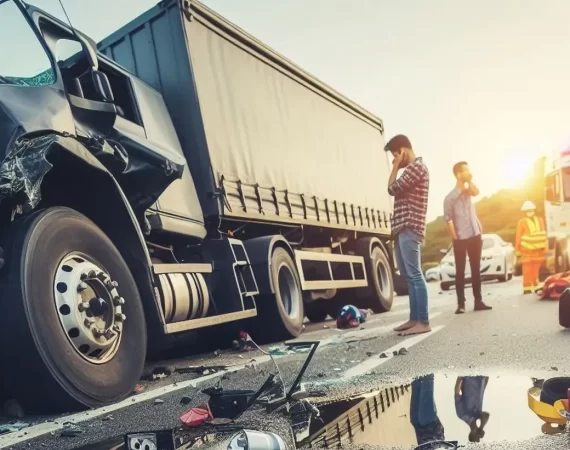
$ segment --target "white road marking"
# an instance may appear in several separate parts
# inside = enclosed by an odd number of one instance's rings
[[[95,418],[108,415],[112,412],[148,401],[190,387],[194,388],[206,382],[220,377],[223,372],[219,372],[194,379],[175,383],[151,390],[135,395],[115,404],[57,418],[55,422],[45,422],[22,429],[21,431],[0,435],[0,449],[21,443],[49,433],[56,433],[64,428],[63,424],[67,422],[77,424],[91,420]],[[400,321],[377,327],[372,327],[361,330],[355,330],[339,331],[338,335],[320,340],[319,351],[331,344],[355,340],[360,340],[371,336],[380,335],[390,332]],[[440,330],[444,326],[434,327],[431,333],[412,337],[405,340],[384,352],[389,353],[389,358],[381,359],[377,356],[358,365],[344,374],[346,378],[349,372],[357,372],[361,370],[363,374],[390,359],[393,350],[397,350],[403,347],[408,348]],[[272,359],[267,355],[262,355],[255,358],[257,364],[268,362]],[[310,336],[315,333],[310,333],[297,339],[303,341],[319,340],[317,336]],[[244,369],[246,364],[228,368],[227,372],[237,372]],[[430,319],[434,319],[443,313],[437,312],[430,314]],[[385,312],[381,317],[385,317]]]
[[[365,374],[393,358],[393,352],[399,350],[403,347],[408,349],[438,332],[445,327],[443,325],[434,327],[430,333],[428,333],[412,336],[397,344],[377,354],[348,370],[343,373],[343,378],[350,378]],[[379,355],[386,352],[387,358],[380,358]]]

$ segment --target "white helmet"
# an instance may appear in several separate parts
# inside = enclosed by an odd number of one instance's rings
[[[537,210],[535,205],[532,201],[526,200],[522,206],[521,211],[524,212]]]

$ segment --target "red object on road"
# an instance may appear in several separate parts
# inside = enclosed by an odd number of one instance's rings
[[[544,285],[540,294],[541,299],[558,300],[562,294],[566,289],[570,287],[570,272],[566,272],[553,275],[549,277],[545,280]]]
[[[213,416],[208,405],[204,403],[190,409],[186,412],[180,417],[181,422],[186,426],[193,427],[202,425],[205,421],[213,419]]]

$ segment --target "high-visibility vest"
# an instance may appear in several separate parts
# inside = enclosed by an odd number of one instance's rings
[[[521,236],[521,246],[523,250],[543,250],[547,248],[547,239],[546,232],[544,229],[540,220],[536,215],[531,218],[529,217],[525,218],[529,232],[529,233]]]

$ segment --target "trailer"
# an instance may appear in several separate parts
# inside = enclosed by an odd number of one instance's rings
[[[10,61],[0,73],[0,146],[4,151],[0,172],[0,243],[3,267],[0,271],[1,300],[8,314],[1,316],[0,334],[11,344],[0,349],[4,361],[13,361],[15,367],[1,374],[2,386],[31,411],[64,410],[105,405],[126,397],[140,378],[147,351],[161,349],[169,337],[214,327],[222,335],[225,324],[240,323],[256,340],[268,342],[300,336],[304,319],[321,320],[347,302],[382,313],[392,308],[394,267],[390,223],[391,200],[385,188],[389,167],[380,120],[197,1],[166,0],[99,43],[52,16],[19,0],[0,0],[0,36],[12,45],[2,47],[3,61]]]

